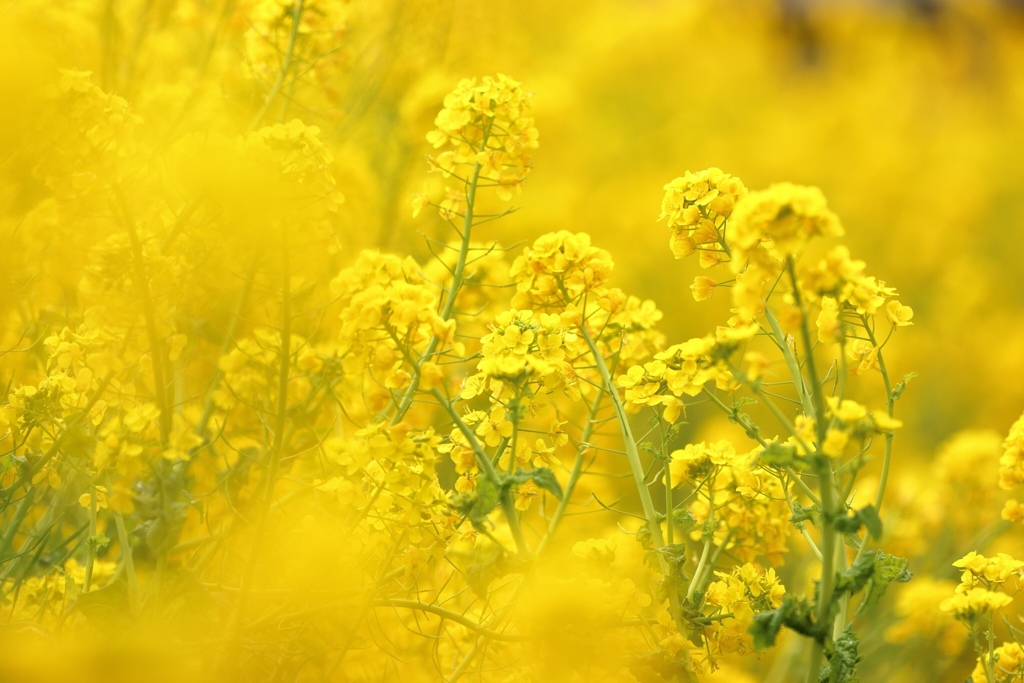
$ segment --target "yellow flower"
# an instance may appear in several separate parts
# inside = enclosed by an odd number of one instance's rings
[[[763,258],[754,252],[762,249],[775,260],[782,261],[799,253],[811,238],[821,236],[842,236],[843,230],[837,217],[829,210],[824,196],[818,188],[795,185],[790,183],[779,183],[761,191],[749,193],[738,202],[731,218],[727,239],[734,251],[733,268],[744,268],[748,259],[756,261]]]
[[[444,107],[435,118],[435,129],[427,134],[427,140],[435,149],[448,148],[435,159],[432,170],[440,171],[445,178],[468,178],[473,175],[484,182],[477,187],[492,186],[499,199],[507,202],[520,187],[531,169],[530,152],[538,147],[538,132],[534,124],[529,93],[515,80],[503,74],[463,80],[444,98]],[[416,213],[427,203],[425,198],[416,197],[413,208]],[[452,207],[445,208],[442,203],[442,213],[453,213]]]
[[[1024,648],[1016,642],[1007,642],[993,651],[995,681],[988,680],[984,662],[980,657],[970,678],[975,683],[1019,683],[1024,675]],[[989,658],[984,654],[985,659]]]
[[[1010,432],[1003,443],[1003,452],[999,460],[999,484],[1002,489],[1010,490],[1024,482],[1024,414],[1011,426]]]
[[[1011,499],[1006,502],[1001,513],[1001,518],[1010,522],[1019,522],[1024,521],[1024,506],[1016,500]]]
[[[845,431],[833,428],[828,429],[824,443],[821,446],[821,452],[830,457],[836,458],[842,455],[849,441],[849,436]]]
[[[1004,593],[991,591],[983,588],[973,588],[963,593],[959,593],[941,603],[940,609],[945,612],[953,614],[958,620],[973,621],[979,617],[1007,606],[1012,603],[1012,598]]]
[[[694,299],[699,302],[711,298],[718,283],[711,278],[704,276],[697,276],[690,287]]]
[[[893,325],[899,327],[908,326],[912,325],[913,310],[911,307],[902,305],[898,300],[892,299],[885,305],[886,316]]]
[[[838,342],[841,328],[841,324],[839,318],[839,307],[834,297],[822,297],[821,304],[821,308],[817,319],[818,337],[819,341],[826,344],[834,344]]]
[[[79,502],[80,506],[87,509],[91,507],[93,495],[95,498],[97,509],[106,509],[108,506],[107,495],[107,490],[105,486],[94,486],[92,494],[88,493],[82,494],[79,498]]]

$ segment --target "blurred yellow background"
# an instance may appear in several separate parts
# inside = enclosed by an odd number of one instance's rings
[[[442,99],[461,78],[501,72],[511,75],[530,89],[541,144],[515,213],[476,235],[510,247],[553,230],[586,231],[616,258],[615,285],[659,303],[670,343],[706,333],[728,313],[727,295],[699,307],[689,293],[696,266],[671,258],[666,227],[656,222],[664,184],[685,171],[717,166],[755,189],[783,180],[820,187],[844,225],[850,250],[915,309],[914,323],[886,353],[895,377],[918,372],[897,408],[905,426],[897,441],[892,513],[913,510],[895,541],[924,556],[923,542],[953,525],[961,544],[981,533],[1002,506],[983,494],[997,464],[983,459],[999,448],[990,434],[944,446],[962,428],[992,430],[1002,436],[1024,407],[1024,88],[1024,2],[927,1],[603,0],[385,0],[328,3],[346,18],[326,65],[290,91],[287,115],[319,126],[334,155],[332,170],[346,199],[335,220],[342,250],[318,255],[333,273],[367,246],[428,259],[424,236],[448,240],[450,228],[431,211],[413,219],[411,197],[424,189],[429,148],[425,138]],[[213,129],[233,136],[244,130],[262,96],[252,79],[254,46],[244,42],[257,2],[34,0],[0,3],[0,103],[0,145],[12,149],[37,103],[23,98],[36,74],[51,66],[91,71],[104,90],[126,97],[154,140],[172,142]],[[12,153],[3,162],[0,203],[12,216],[34,205],[44,191],[30,182],[25,160]],[[0,286],[16,292],[34,270],[0,245]],[[877,670],[919,660],[922,679],[970,669],[968,654],[952,669],[929,659],[929,647],[919,643],[922,660],[902,656]],[[944,465],[941,454],[957,447],[981,454],[975,468]],[[951,589],[917,581],[904,589],[934,603]],[[918,564],[954,579],[946,564],[960,556],[952,550]],[[68,255],[62,276],[73,288],[82,277],[82,265]],[[713,428],[695,423],[687,433],[696,436]],[[5,315],[17,307],[13,298],[0,303]],[[61,248],[74,253],[74,235]]]

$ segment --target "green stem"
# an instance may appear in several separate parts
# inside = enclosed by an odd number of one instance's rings
[[[260,109],[246,132],[250,133],[257,128],[264,117],[273,101],[279,93],[289,72],[294,54],[295,43],[298,35],[304,8],[304,0],[295,0],[291,20],[291,25],[287,45],[278,76],[266,97]]]
[[[162,447],[166,446],[172,427],[171,405],[168,396],[168,378],[164,367],[165,351],[156,323],[155,308],[149,286],[149,275],[145,264],[143,246],[127,206],[127,202],[119,188],[115,188],[115,193],[121,213],[121,218],[130,239],[139,291],[151,355],[155,400],[160,413],[159,420]]]
[[[83,587],[83,592],[89,592],[91,584],[97,547],[95,539],[97,534],[97,507],[95,491],[95,484],[90,481],[89,527],[87,544],[87,557]]]
[[[833,526],[837,505],[834,479],[831,464],[825,456],[820,456],[818,468],[822,505],[822,518],[821,522],[822,536],[821,551],[822,565],[816,616],[817,623],[821,629],[829,620],[835,581],[835,566],[837,534]],[[810,659],[806,676],[806,683],[817,683],[823,656],[823,644],[817,639],[813,639]]]
[[[786,267],[792,283],[794,302],[800,311],[800,326],[805,352],[805,363],[812,394],[812,406],[819,445],[824,442],[827,427],[825,419],[825,404],[815,364],[807,311],[803,303],[792,257],[788,257],[786,261]],[[796,381],[802,377],[799,375],[793,379]]]
[[[270,449],[270,455],[253,529],[253,537],[250,544],[246,563],[243,567],[239,595],[233,614],[229,633],[233,633],[229,665],[237,664],[240,645],[239,641],[263,537],[272,503],[284,448],[288,413],[288,389],[291,372],[291,329],[292,325],[290,267],[288,236],[287,228],[281,230],[283,242],[281,251],[282,265],[281,281],[282,291],[281,330],[278,377],[278,391],[273,440]]]
[[[576,487],[581,474],[585,456],[589,449],[589,440],[593,434],[596,417],[599,410],[601,401],[604,395],[603,391],[598,391],[591,405],[577,451],[576,457],[561,499],[548,525],[548,529],[539,543],[536,551],[538,555],[546,548],[566,512],[572,495]]]
[[[809,416],[815,415],[814,406],[805,385],[799,363],[789,346],[786,337],[778,321],[766,302],[764,309],[765,316],[771,329],[777,345],[782,352],[791,375],[804,413]]]
[[[876,494],[875,509],[880,511],[889,476],[892,452],[893,432],[885,434],[885,442],[882,463],[882,470],[880,476],[878,490]],[[895,398],[892,391],[891,382],[881,349],[879,349],[877,355],[880,370],[886,395],[887,414],[890,418],[894,418],[894,410]],[[862,321],[873,347],[878,348],[877,340],[866,319],[862,315]]]
[[[580,326],[581,336],[587,344],[606,390],[612,400],[621,431],[627,457],[653,544],[656,549],[665,546],[658,516],[646,480],[646,475],[624,406],[604,359],[586,327]]]
[[[433,389],[430,393],[446,412],[470,445],[480,470],[488,480],[502,491],[500,501],[502,509],[516,544],[518,553],[524,557],[529,557],[530,552],[520,525],[518,515],[513,503],[509,489],[501,486],[501,481],[489,457],[477,439],[475,434],[462,419],[447,398],[437,389]]]
[[[701,556],[699,560],[688,588],[686,597],[687,603],[692,604],[694,595],[703,575],[711,547],[714,543],[714,531],[715,527],[714,522],[714,484],[715,476],[708,481],[708,490],[709,512],[707,524],[707,534]]]
[[[139,589],[134,565],[132,549],[121,512],[115,510],[113,514],[117,531],[119,544],[121,548],[122,563],[125,569],[129,591],[129,604],[133,615],[138,616],[140,609]]]
[[[452,281],[441,310],[441,319],[446,322],[451,319],[454,312],[457,296],[464,282],[464,272],[468,258],[471,240],[471,234],[474,223],[474,213],[475,201],[482,164],[476,163],[466,189],[467,206],[463,218],[460,247],[455,267],[452,273]],[[412,379],[400,402],[396,413],[391,419],[391,425],[399,423],[411,407],[414,398],[418,390],[423,364],[433,357],[440,343],[440,337],[433,336],[418,363],[413,366]],[[489,126],[485,131],[481,149],[485,148],[490,130]]]
[[[611,399],[619,423],[627,458],[651,537],[651,541],[655,549],[664,548],[664,540],[659,521],[646,480],[646,475],[624,405],[604,358],[584,323],[579,326],[580,333],[589,349],[606,391]],[[680,632],[684,633],[677,588],[670,586],[669,597],[671,614]],[[660,570],[667,580],[672,572],[664,556],[658,552]],[[684,648],[683,655],[689,662],[689,650]]]
[[[824,629],[830,618],[835,584],[837,553],[841,550],[837,532],[833,526],[841,503],[838,499],[831,461],[824,455],[818,453],[815,462],[821,496],[822,566],[816,615],[818,627]],[[805,364],[812,394],[813,411],[818,445],[823,443],[827,427],[825,416],[825,403],[815,364],[807,311],[803,302],[792,256],[786,259],[786,268],[792,284],[794,302],[800,312],[800,328],[805,354]],[[823,642],[814,638],[806,678],[807,683],[817,683],[823,656]]]

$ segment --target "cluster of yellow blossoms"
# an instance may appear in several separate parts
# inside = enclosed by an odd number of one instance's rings
[[[333,2],[322,0],[259,0],[251,10],[249,25],[244,38],[246,64],[252,77],[264,88],[270,89],[282,75],[296,72],[309,73],[320,90],[332,93],[336,86],[332,81],[337,78],[346,58],[344,37],[348,27],[350,10],[346,1]]]
[[[508,201],[519,191],[531,168],[530,153],[538,147],[538,132],[534,124],[530,96],[520,83],[502,74],[492,77],[463,79],[455,90],[445,96],[444,107],[434,120],[436,128],[428,134],[427,139],[435,149],[446,149],[431,160],[433,167],[446,179],[461,180],[460,186],[446,186],[446,197],[437,205],[444,218],[465,218],[468,211],[472,211],[476,188],[493,188],[499,200]],[[418,195],[414,204],[415,214],[431,202],[426,195]]]
[[[956,595],[941,602],[941,610],[964,622],[979,639],[977,647],[979,658],[972,676],[975,681],[1009,683],[1020,680],[1023,673],[1021,646],[1016,641],[1005,643],[1000,648],[994,648],[995,628],[995,614],[1013,603],[1013,594],[1019,592],[1024,569],[1024,563],[1004,553],[1000,553],[994,557],[986,557],[973,551],[952,564],[962,570],[960,583],[956,588]],[[982,640],[987,632],[988,646],[982,645]]]
[[[139,158],[135,127],[146,128],[121,98],[104,93],[82,72],[65,72],[52,98],[76,143],[35,168],[52,195],[33,210],[30,225],[59,224],[84,201],[104,200],[81,218],[98,232],[81,269],[81,315],[39,335],[43,342],[0,406],[4,531],[0,536],[0,604],[21,616],[32,607],[58,627],[69,613],[54,601],[123,586],[130,610],[173,610],[166,588],[183,578],[231,607],[219,622],[233,649],[208,664],[234,678],[284,677],[307,666],[325,680],[367,678],[380,661],[375,644],[386,640],[409,655],[402,672],[435,667],[452,680],[500,659],[508,678],[587,679],[597,668],[623,680],[694,680],[772,643],[783,628],[809,639],[808,675],[850,682],[859,658],[851,608],[872,606],[889,584],[908,580],[907,562],[868,547],[883,538],[880,512],[896,428],[893,406],[906,384],[892,386],[882,351],[896,329],[910,325],[913,313],[842,246],[819,246],[843,231],[818,189],[782,183],[757,192],[717,168],[686,174],[666,185],[662,213],[676,258],[698,253],[702,274],[691,287],[697,301],[731,287],[734,315],[711,333],[670,345],[658,328],[658,306],[613,286],[614,259],[586,234],[562,230],[539,236],[513,258],[478,235],[480,226],[503,215],[482,211],[488,201],[508,202],[526,179],[538,138],[527,90],[506,75],[464,80],[446,97],[427,139],[439,153],[429,164],[449,185],[439,203],[416,196],[414,212],[431,203],[457,229],[457,241],[427,239],[443,251],[430,263],[369,248],[339,262],[332,241],[341,202],[333,150],[321,128],[287,116],[299,71],[327,83],[342,57],[324,58],[348,25],[345,3],[266,1],[255,4],[245,42],[259,112],[237,139],[209,142],[244,182],[213,172],[180,173],[193,157],[185,144],[149,165]],[[1002,556],[963,558],[964,582],[943,609],[971,623],[1007,605],[1006,584],[1024,565]],[[688,421],[703,409],[719,410],[750,442],[697,434]],[[877,371],[885,390],[884,410],[869,410],[849,382]],[[881,450],[881,479],[871,503],[856,503],[860,472]],[[567,535],[583,514],[611,510],[603,539]],[[204,299],[212,292],[235,302],[227,324],[209,324]],[[229,265],[235,287],[201,268],[214,258]],[[330,615],[318,607],[295,584],[332,596]],[[1020,451],[1008,440],[1004,479],[1011,483]],[[318,657],[304,661],[291,634]],[[246,225],[246,235],[225,239],[234,223]],[[1008,667],[1015,654],[1009,642],[999,652]],[[565,658],[552,642],[588,656]],[[808,554],[789,563],[802,537]],[[648,428],[640,432],[637,416],[650,409]],[[51,527],[69,537],[50,542]]]

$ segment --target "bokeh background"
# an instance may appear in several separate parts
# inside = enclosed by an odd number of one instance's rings
[[[697,306],[688,291],[697,266],[672,260],[666,228],[656,222],[664,184],[685,171],[717,166],[756,189],[783,180],[821,187],[845,227],[850,248],[915,311],[914,323],[887,352],[892,373],[919,372],[898,408],[903,423],[894,467],[893,542],[921,558],[916,565],[939,581],[956,577],[948,567],[968,542],[985,537],[1002,504],[995,486],[999,442],[1024,405],[1024,3],[979,1],[567,0],[385,0],[336,4],[344,26],[325,66],[288,93],[291,114],[320,127],[334,152],[334,173],[347,201],[335,220],[342,249],[330,255],[333,266],[350,262],[361,247],[429,257],[424,237],[447,237],[448,227],[434,214],[412,218],[411,197],[425,188],[428,147],[424,137],[444,95],[463,77],[501,72],[519,79],[531,90],[541,145],[516,211],[483,236],[511,246],[552,230],[584,231],[615,256],[617,285],[658,303],[666,314],[663,326],[672,342],[704,334],[728,313],[727,295]],[[206,125],[230,130],[232,121],[248,121],[261,92],[246,35],[252,26],[254,2],[44,0],[0,3],[5,46],[0,71],[0,148],[32,112],[13,98],[36,73],[52,65],[92,71],[103,88],[127,98],[154,135],[174,140]],[[961,680],[972,664],[966,649],[936,644],[967,636],[932,613],[952,587],[923,580],[900,608],[904,616],[920,610],[919,622],[893,637],[899,643],[920,635],[913,649],[874,670],[890,675],[908,661],[914,665],[891,680]],[[16,156],[4,159],[1,199],[12,213],[31,206],[41,193]],[[10,263],[0,244],[0,284],[15,292],[24,264]],[[880,641],[865,657],[905,652]],[[936,555],[928,540],[955,535]],[[688,433],[696,436],[713,428],[694,423]]]

